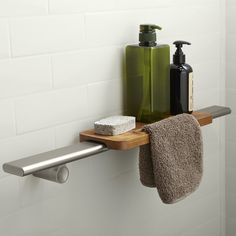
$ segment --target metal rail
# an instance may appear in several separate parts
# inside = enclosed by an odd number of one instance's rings
[[[61,148],[47,152],[32,156],[21,159],[7,163],[3,164],[3,170],[8,173],[22,177],[27,175],[34,174],[35,176],[45,178],[52,181],[61,183],[66,181],[68,177],[68,172],[66,175],[67,170],[63,168],[56,169],[53,167],[59,167],[67,163],[82,159],[108,150],[106,146],[102,144],[91,142],[85,142],[66,147]],[[46,172],[43,170],[47,170]]]

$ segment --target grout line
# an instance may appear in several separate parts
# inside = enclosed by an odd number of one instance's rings
[[[97,50],[105,48],[118,48],[122,49],[123,48],[128,44],[123,42],[121,43],[117,43],[105,45],[103,43],[99,43],[96,45],[91,47],[91,45],[87,45],[84,47],[80,47],[71,49],[67,49],[55,51],[51,51],[38,53],[25,54],[17,55],[13,56],[13,59],[24,58],[42,56],[57,55],[74,54],[78,53],[82,51],[91,50]],[[219,32],[214,32],[216,31],[208,33],[208,35],[214,35],[220,33]],[[163,42],[167,40],[171,37],[169,36],[170,37],[164,37],[160,39],[163,41]],[[84,33],[84,38],[87,38],[87,33],[85,28]],[[129,44],[134,44],[138,43],[136,41],[134,42],[130,41]],[[199,36],[199,34],[195,34],[192,36]],[[0,60],[4,60],[2,59],[0,59]],[[86,19],[85,22],[86,24]]]
[[[86,45],[85,47],[80,47],[71,49],[67,49],[55,51],[51,51],[38,53],[24,54],[12,56],[13,59],[23,58],[34,57],[47,56],[54,55],[58,55],[71,54],[78,53],[82,51],[91,50],[97,50],[105,48],[120,48],[120,49],[124,48],[126,44],[124,43],[119,43],[115,44],[111,44],[109,45],[99,44],[91,47],[91,44],[90,46]],[[86,18],[84,14],[84,24],[85,28],[84,33],[85,38],[87,37],[86,28]],[[207,35],[213,35],[221,33],[219,32],[214,32],[216,31],[207,33]],[[164,37],[163,36],[162,41],[168,41],[169,38],[170,40],[170,36],[166,37]],[[198,32],[195,34],[191,35],[193,36],[199,36]],[[0,59],[0,61],[6,59],[4,58],[2,59]],[[181,35],[180,35],[177,37],[181,37]],[[138,42],[133,42],[134,44]],[[131,44],[133,43],[131,42],[130,42]],[[82,15],[81,13],[80,15]],[[10,31],[9,33],[11,33]]]
[[[110,82],[114,81],[118,81],[122,78],[117,78],[113,79],[103,80],[91,83],[80,84],[76,85],[72,85],[64,87],[55,87],[39,91],[31,92],[19,95],[14,96],[4,97],[0,98],[0,100],[20,99],[23,98],[30,96],[38,95],[47,93],[63,91],[80,88],[84,88],[92,85],[96,85],[102,83]]]
[[[85,117],[72,120],[67,121],[60,123],[56,123],[56,124],[52,126],[48,126],[36,129],[30,130],[23,132],[17,133],[16,136],[18,136],[25,135],[41,131],[46,130],[50,130],[52,129],[55,134],[55,132],[56,128],[63,127],[61,126],[69,125],[74,123],[78,123],[86,121],[91,120],[91,124],[93,124],[93,120],[101,119],[104,115],[100,114],[94,115],[88,115]],[[123,111],[121,110],[116,110],[118,111],[113,111],[107,112],[108,115],[112,115],[114,113],[123,113]],[[13,137],[8,137],[8,138],[12,138]]]
[[[54,133],[54,137],[55,135],[55,130],[58,126],[59,127],[72,123],[77,122],[82,122],[82,121],[91,119],[91,116],[87,116],[82,118],[66,121],[61,123],[55,123],[55,125],[51,126],[47,126],[40,128],[38,128],[22,132],[16,134],[18,135],[15,136],[19,136],[28,134],[37,132],[45,130],[50,130],[52,129]],[[54,139],[54,143],[55,145],[55,141]]]
[[[19,99],[24,98],[30,96],[38,95],[42,94],[42,95],[46,93],[46,94],[48,93],[52,93],[61,91],[65,90],[64,91],[75,89],[83,88],[87,86],[87,84],[82,84],[80,85],[68,87],[58,88],[52,89],[52,88],[40,91],[34,92],[29,93],[16,96],[9,97],[3,98],[7,100],[8,99],[14,98],[15,99]]]
[[[13,59],[26,58],[30,58],[46,56],[55,56],[69,54],[74,54],[82,52],[80,51],[94,50],[111,49],[120,49],[124,47],[124,45],[122,44],[115,44],[106,46],[102,45],[100,46],[98,45],[94,47],[84,47],[72,49],[67,49],[59,51],[52,52],[48,52],[28,54],[17,55],[12,58]],[[10,58],[2,58],[0,61],[3,60],[8,59]]]

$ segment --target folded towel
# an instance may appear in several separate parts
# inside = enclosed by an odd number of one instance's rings
[[[192,115],[186,114],[183,114],[174,116],[149,125],[145,125],[143,129],[150,135],[150,144],[145,145],[140,147],[139,162],[140,179],[142,184],[148,187],[156,187],[158,191],[159,195],[163,202],[169,204],[174,203],[184,198],[196,190],[200,183],[203,171],[202,156],[202,137],[199,123]]]

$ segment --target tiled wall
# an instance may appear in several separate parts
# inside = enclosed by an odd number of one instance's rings
[[[0,2],[0,109],[0,166],[5,162],[50,150],[77,142],[79,131],[90,128],[96,119],[113,114],[122,113],[122,84],[123,50],[125,44],[138,42],[138,24],[150,22],[160,24],[164,29],[158,35],[159,43],[171,43],[177,39],[189,40],[193,45],[185,48],[187,60],[194,68],[194,95],[195,109],[222,102],[224,92],[221,86],[224,82],[224,72],[222,64],[223,44],[222,34],[224,30],[222,5],[224,0],[100,0],[9,0]],[[219,119],[211,125],[203,128],[204,144],[204,176],[199,190],[185,200],[173,205],[162,205],[155,189],[144,188],[139,182],[137,149],[125,152],[112,151],[69,164],[70,176],[68,183],[59,185],[31,177],[19,178],[0,171],[0,235],[7,236],[66,236],[144,236],[193,236],[197,235],[212,236],[224,236],[224,198],[223,194],[224,168],[224,147],[222,143],[222,124]]]
[[[227,117],[226,122],[226,218],[226,222],[227,236],[234,236],[236,231],[236,186],[235,182],[236,178],[236,161],[235,157],[236,149],[236,130],[235,126],[236,120],[236,83],[235,76],[236,70],[235,66],[236,60],[236,31],[235,26],[236,22],[236,18],[235,14],[236,10],[236,3],[232,0],[227,0],[226,11],[226,48],[226,101],[227,105],[231,107],[233,111],[231,116]]]

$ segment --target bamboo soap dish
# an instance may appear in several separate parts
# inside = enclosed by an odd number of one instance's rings
[[[100,135],[95,133],[94,129],[93,129],[86,131],[80,133],[80,140],[81,142],[86,141],[94,141],[102,143],[106,145],[109,149],[122,150],[126,150],[141,146],[149,143],[149,135],[143,131],[142,130],[143,125],[144,127],[144,123],[141,123],[137,122],[136,124],[136,128],[132,130],[122,134],[115,136],[108,136]],[[212,123],[213,118],[211,114],[206,112],[193,112],[192,114],[198,121],[201,126],[207,125]]]

